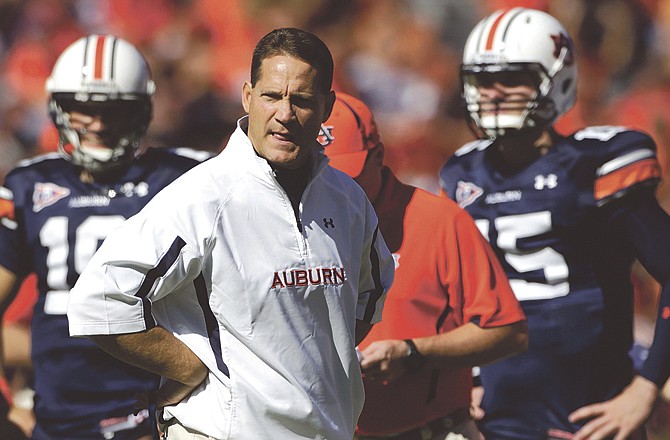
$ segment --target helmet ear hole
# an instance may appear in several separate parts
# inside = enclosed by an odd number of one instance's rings
[[[561,88],[562,92],[562,93],[566,93],[570,88],[572,85],[572,79],[570,78],[567,79],[562,82]]]

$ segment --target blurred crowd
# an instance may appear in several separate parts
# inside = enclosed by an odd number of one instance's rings
[[[148,58],[157,86],[154,117],[144,144],[151,146],[185,146],[219,152],[242,114],[241,83],[249,77],[248,67],[255,41],[272,29],[285,26],[299,27],[319,35],[331,49],[335,60],[335,89],[363,98],[376,115],[386,147],[387,162],[400,179],[436,193],[438,169],[456,148],[473,138],[460,107],[459,63],[465,38],[478,20],[496,8],[519,5],[544,10],[558,18],[576,39],[580,69],[577,104],[557,125],[564,134],[587,125],[624,125],[649,132],[658,144],[660,161],[667,175],[670,165],[670,0],[223,0],[0,0],[0,180],[20,159],[55,150],[58,135],[47,117],[44,83],[58,54],[77,38],[90,33],[112,33],[135,44]],[[639,340],[650,339],[647,322],[653,315],[656,286],[639,270]],[[663,416],[650,421],[660,439],[670,435],[670,428]],[[663,183],[658,194],[663,206],[670,209],[670,185]]]
[[[583,125],[624,123],[651,132],[663,150],[670,140],[669,115],[664,104],[670,72],[670,1],[661,0],[407,0],[147,0],[0,0],[0,141],[3,151],[0,160],[0,175],[6,173],[18,159],[55,147],[55,136],[45,112],[44,82],[57,55],[76,38],[89,33],[104,32],[118,35],[137,45],[149,59],[158,86],[154,119],[147,142],[148,146],[181,145],[217,151],[231,132],[242,111],[240,100],[241,82],[248,77],[247,67],[255,41],[274,27],[295,26],[317,33],[330,47],[336,60],[336,88],[364,99],[378,116],[391,163],[401,177],[435,192],[438,166],[459,146],[472,137],[460,109],[458,66],[465,37],[480,17],[499,7],[521,5],[545,10],[560,19],[577,39],[581,69],[578,105],[559,124],[566,132]]]
[[[390,162],[401,178],[436,192],[438,168],[450,154],[472,136],[462,116],[458,65],[465,38],[476,22],[490,11],[507,6],[520,5],[545,10],[560,19],[577,40],[581,69],[578,104],[558,125],[567,132],[584,125],[623,123],[650,132],[659,143],[664,167],[667,161],[664,149],[670,141],[670,116],[665,105],[670,75],[670,0],[354,0],[18,0],[0,0],[0,178],[21,158],[54,149],[56,135],[47,118],[44,83],[58,54],[78,37],[90,33],[110,32],[131,41],[148,57],[158,86],[154,117],[146,144],[153,146],[182,145],[214,151],[220,150],[242,112],[240,101],[241,82],[245,80],[254,42],[274,27],[296,26],[316,33],[329,45],[336,61],[336,89],[364,98],[379,118]]]

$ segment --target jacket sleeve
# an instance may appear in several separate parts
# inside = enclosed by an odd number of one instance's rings
[[[360,280],[359,281],[359,296],[356,316],[358,320],[373,324],[381,321],[381,315],[386,295],[392,284],[394,275],[394,260],[379,229],[378,219],[371,204],[366,200],[366,207],[365,242],[362,248]]]
[[[202,259],[200,252],[187,244],[192,239],[174,231],[167,216],[157,216],[145,210],[125,222],[108,236],[89,262],[71,292],[68,307],[68,319],[71,336],[81,336],[107,334],[136,333],[158,325],[152,314],[152,303],[183,288],[193,282],[202,269]]]

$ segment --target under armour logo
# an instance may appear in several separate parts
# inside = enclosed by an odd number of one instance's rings
[[[534,188],[538,190],[542,190],[545,188],[552,189],[556,187],[558,183],[558,177],[554,174],[550,174],[546,176],[539,175],[535,176]]]
[[[335,228],[334,221],[332,218],[323,218],[324,226],[326,228]]]

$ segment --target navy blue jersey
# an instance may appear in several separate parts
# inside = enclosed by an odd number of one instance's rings
[[[491,141],[476,141],[461,148],[440,171],[441,189],[470,213],[502,262],[512,287],[528,318],[529,348],[527,352],[480,368],[485,392],[482,408],[487,412],[481,427],[487,438],[542,439],[553,430],[575,432],[579,427],[568,421],[568,414],[584,405],[606,400],[619,393],[631,381],[634,370],[628,353],[632,345],[632,308],[633,300],[630,267],[635,256],[632,245],[616,229],[612,213],[629,200],[653,193],[660,175],[653,142],[646,134],[617,127],[590,127],[567,137],[558,137],[555,144],[542,156],[522,169],[505,175],[494,165]]]
[[[80,169],[56,154],[48,154],[23,162],[7,175],[0,193],[0,264],[21,278],[32,272],[37,274],[39,295],[32,318],[32,358],[35,377],[35,412],[38,422],[33,438],[91,439],[104,437],[99,432],[111,430],[133,412],[134,394],[142,390],[156,388],[158,377],[130,366],[106,354],[87,338],[71,338],[68,331],[67,312],[68,295],[82,270],[110,230],[140,210],[156,193],[209,155],[185,149],[150,148],[131,164],[123,175],[112,184],[84,183],[79,179]]]

